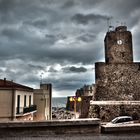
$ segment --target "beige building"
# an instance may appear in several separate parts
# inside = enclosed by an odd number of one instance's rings
[[[33,89],[29,87],[15,83],[16,82],[6,80],[6,78],[2,79],[0,79],[0,121],[23,120],[33,120],[33,113],[37,112],[36,111],[36,105],[33,104]]]
[[[40,84],[40,89],[35,89],[34,92],[34,102],[37,106],[37,111],[34,115],[34,120],[51,120],[52,118],[52,104],[51,106],[52,102],[51,100],[52,98],[52,85],[50,84]]]

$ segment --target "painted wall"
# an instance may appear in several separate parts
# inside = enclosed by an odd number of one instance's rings
[[[51,103],[52,93],[52,88],[51,84],[42,84],[41,86],[40,84],[40,89],[35,89],[34,92],[34,102],[37,106],[37,111],[34,115],[34,120],[51,120],[52,118],[52,111],[51,107],[52,107]]]
[[[11,120],[12,114],[12,91],[10,90],[0,90],[0,121],[6,121]]]

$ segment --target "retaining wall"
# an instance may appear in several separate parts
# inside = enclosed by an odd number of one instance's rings
[[[0,123],[0,135],[1,137],[10,136],[39,136],[46,135],[63,134],[74,134],[78,133],[78,134],[99,133],[100,129],[99,129],[100,124],[100,120],[95,118],[96,119],[84,119],[66,120],[62,120],[46,121],[42,121],[36,122],[38,121],[26,122],[6,122]]]

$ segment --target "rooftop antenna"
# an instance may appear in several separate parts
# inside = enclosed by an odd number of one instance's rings
[[[126,22],[124,22],[124,26],[126,26]]]
[[[120,22],[118,21],[116,21],[116,26],[117,28],[120,24]]]
[[[40,84],[42,84],[43,78],[43,71],[40,75]]]
[[[125,23],[121,22],[121,26],[125,25],[123,24]]]
[[[108,32],[111,30],[115,29],[114,28],[112,25],[111,21],[113,17],[108,17],[107,20],[107,24]]]

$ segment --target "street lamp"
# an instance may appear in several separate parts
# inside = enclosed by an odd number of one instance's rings
[[[76,102],[81,102],[83,100],[81,99],[83,98],[79,97],[73,96],[75,97],[70,97],[69,100],[70,102],[74,102],[74,107],[75,119],[76,117]]]

